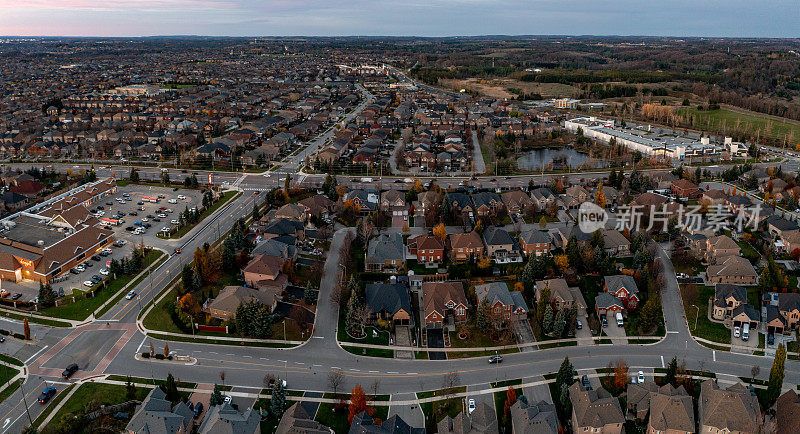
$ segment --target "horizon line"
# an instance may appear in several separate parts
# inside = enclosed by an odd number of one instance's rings
[[[33,38],[39,38],[43,39],[54,38],[97,39],[134,39],[157,38],[210,38],[233,39],[268,38],[276,39],[299,38],[315,38],[319,39],[342,38],[392,38],[396,39],[405,38],[432,39],[477,38],[520,38],[535,37],[558,38],[653,38],[676,39],[718,39],[741,40],[751,39],[758,40],[800,40],[800,37],[780,36],[721,36],[679,35],[641,35],[601,34],[503,34],[443,35],[436,36],[426,35],[284,35],[236,35],[166,34],[154,35],[122,35],[118,36],[102,35],[0,35],[0,38],[14,39]]]

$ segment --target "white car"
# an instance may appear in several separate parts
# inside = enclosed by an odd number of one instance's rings
[[[179,221],[177,219],[173,219],[172,221],[171,219],[171,224],[177,225],[178,223],[179,225]]]
[[[165,210],[166,213],[171,213],[175,212],[173,210],[168,208],[168,209]]]
[[[734,329],[734,337],[737,337],[737,339],[740,335],[740,328],[739,326],[735,326]]]
[[[165,218],[167,217],[166,214],[162,213],[161,213],[156,216],[160,218]]]
[[[476,404],[474,399],[469,399],[468,404],[468,413],[471,414],[476,408]]]
[[[102,268],[104,269],[99,270],[99,273],[102,275],[109,275],[109,273],[108,269]]]
[[[170,199],[169,198],[168,203],[172,204],[176,204],[177,202],[177,200],[175,199]]]
[[[148,222],[149,220],[148,218],[144,217],[140,220],[144,223],[144,222]]]
[[[230,396],[225,396],[224,400],[225,404],[231,405],[230,404],[232,400],[232,397]]]
[[[83,285],[90,288],[94,285],[92,281],[88,281],[88,280],[83,282]]]
[[[645,379],[643,371],[638,371],[637,379],[640,384],[644,383],[645,381]]]
[[[134,297],[136,296],[136,292],[132,290],[130,292],[126,294],[125,298],[128,300],[130,300]]]
[[[82,272],[86,270],[86,267],[83,265],[79,265],[74,268],[80,272]]]
[[[113,251],[111,248],[104,248],[102,251],[110,254],[114,252]]]
[[[181,194],[182,195],[178,195],[177,198],[181,200],[187,199],[186,198],[186,196]]]
[[[161,231],[166,233],[170,232],[170,228],[168,227],[163,227],[161,230]]]

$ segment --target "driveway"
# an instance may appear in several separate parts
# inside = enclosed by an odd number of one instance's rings
[[[576,329],[576,338],[581,339],[581,338],[588,339],[592,338],[591,330],[588,324],[588,319],[585,314],[581,316],[578,316],[578,320],[581,321],[582,327],[581,329]],[[587,345],[594,345],[594,341],[586,340],[583,341],[579,340],[577,344],[582,346]]]
[[[516,338],[518,344],[522,344],[531,343],[535,342],[535,338],[531,328],[530,324],[527,320],[525,321],[513,321],[512,324],[513,331]],[[533,351],[535,350],[535,346],[528,346],[520,349],[521,351],[526,352]]]
[[[418,404],[396,405],[392,405],[391,402],[396,401],[408,401],[416,399],[416,393],[398,393],[390,395],[390,403],[388,411],[388,416],[390,417],[395,414],[399,416],[412,427],[417,428],[425,428],[425,417],[419,405]]]
[[[547,384],[543,384],[535,386],[528,386],[523,388],[523,395],[527,397],[529,404],[537,403],[542,400],[551,403],[553,403],[549,388]],[[523,379],[523,383],[531,383],[545,380],[543,376],[536,376],[534,377],[528,377]]]
[[[625,345],[627,342],[627,340],[621,339],[613,339],[616,337],[625,337],[626,333],[624,327],[625,326],[618,326],[614,317],[608,317],[608,326],[601,329],[607,336],[611,337],[611,342],[616,345],[616,344]]]
[[[428,348],[444,348],[444,344],[443,329],[426,329],[427,340],[427,344]],[[429,351],[428,354],[430,360],[444,360],[447,358],[445,352],[441,352]]]
[[[481,384],[479,385],[472,385],[467,387],[467,391],[468,395],[465,397],[464,402],[465,410],[467,407],[470,399],[474,399],[476,406],[482,403],[486,403],[490,408],[495,409],[494,394],[490,393],[480,394],[470,394],[470,392],[478,392],[487,389],[491,388],[491,384]]]

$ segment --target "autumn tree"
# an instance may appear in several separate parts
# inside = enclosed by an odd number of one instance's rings
[[[603,191],[602,186],[598,186],[596,195],[595,200],[595,204],[602,208],[605,208],[607,201]]]
[[[627,381],[629,368],[627,364],[622,360],[618,360],[615,365],[614,370],[614,384],[616,388],[622,389],[626,387]]]
[[[445,242],[447,234],[446,228],[444,224],[440,223],[434,227],[433,230],[433,235],[434,235],[439,238],[442,242]]]
[[[507,422],[511,420],[510,408],[516,403],[517,399],[516,392],[512,386],[509,386],[506,393],[506,401],[504,405],[504,420]]]
[[[539,225],[541,229],[545,229],[547,225],[547,218],[544,216],[542,216],[539,221]]]
[[[353,424],[352,423],[354,417],[362,412],[367,410],[366,397],[365,393],[362,387],[358,384],[352,389],[351,393],[348,418],[349,423]]]
[[[555,255],[554,260],[554,262],[559,271],[563,273],[567,271],[569,268],[569,261],[567,255],[561,254],[559,255]]]

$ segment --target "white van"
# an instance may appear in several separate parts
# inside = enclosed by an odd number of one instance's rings
[[[616,321],[618,326],[621,327],[624,325],[623,318],[621,312],[617,312],[616,315]]]
[[[743,326],[742,331],[742,339],[743,341],[747,341],[749,338],[749,331],[750,327],[749,323],[745,323]]]

